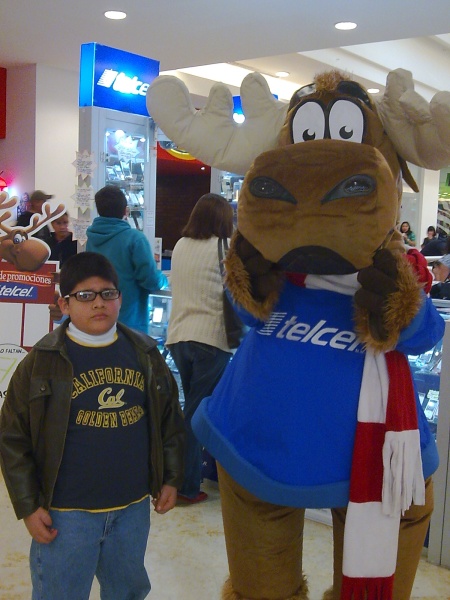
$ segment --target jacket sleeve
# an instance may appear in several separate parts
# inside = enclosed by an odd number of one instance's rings
[[[178,398],[178,385],[158,349],[154,349],[151,354],[153,377],[153,391],[156,397],[154,400],[157,404],[158,425],[159,431],[152,430],[153,438],[161,439],[162,453],[162,472],[158,477],[159,481],[153,483],[152,496],[159,494],[162,484],[172,485],[178,489],[181,487],[184,477],[185,428],[183,415]]]
[[[0,414],[0,456],[1,468],[11,501],[18,519],[23,518],[33,513],[39,508],[40,488],[36,464],[34,459],[32,434],[30,424],[30,404],[29,400],[30,390],[29,386],[32,357],[31,352],[18,366],[8,386],[7,395]]]
[[[419,311],[409,326],[401,332],[396,349],[402,353],[415,355],[420,354],[434,347],[444,335],[445,326],[445,322],[432,303],[431,299],[422,294],[422,303]]]
[[[168,284],[166,276],[162,272],[158,270],[154,258],[152,249],[145,235],[140,232],[135,232],[141,235],[136,235],[134,242],[131,249],[131,260],[133,264],[135,278],[139,285],[150,293],[159,290]]]

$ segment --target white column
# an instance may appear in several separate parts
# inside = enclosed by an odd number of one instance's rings
[[[424,237],[426,237],[427,228],[432,225],[436,227],[437,219],[439,185],[440,171],[434,171],[425,169],[421,169],[421,180],[419,184],[420,190],[419,215],[419,226],[417,238],[417,247],[420,251],[420,246]]]

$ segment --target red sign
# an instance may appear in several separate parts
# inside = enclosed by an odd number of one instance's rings
[[[46,304],[54,303],[55,283],[54,279],[56,268],[56,264],[46,263],[37,270],[32,272],[19,271],[13,264],[1,261],[0,264],[0,302],[14,302]]]

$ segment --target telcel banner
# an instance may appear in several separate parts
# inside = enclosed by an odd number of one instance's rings
[[[107,108],[129,113],[149,116],[146,106],[146,93],[150,84],[159,74],[159,61],[95,43],[81,45],[79,100],[79,107],[94,106]]]

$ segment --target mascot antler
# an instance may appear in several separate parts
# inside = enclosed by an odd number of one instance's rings
[[[243,80],[241,87],[242,106],[246,119],[241,126],[232,121],[232,95],[224,84],[215,84],[212,88],[205,108],[197,112],[193,107],[187,86],[174,76],[160,76],[151,84],[147,96],[147,106],[150,114],[168,137],[203,162],[217,168],[244,174],[258,154],[275,147],[289,106],[274,99],[263,76],[253,72]],[[423,168],[438,169],[450,164],[450,92],[438,92],[429,104],[415,91],[411,72],[401,69],[397,69],[388,74],[385,95],[376,104],[381,121],[399,155],[405,160]]]
[[[246,172],[256,156],[275,145],[287,112],[287,105],[275,99],[271,93],[265,78],[256,72],[244,77],[241,87],[241,98],[245,119],[243,124],[236,124],[232,119],[233,105],[231,93],[224,84],[215,84],[211,90],[205,108],[197,111],[192,104],[188,88],[181,80],[172,76],[160,76],[152,84],[147,97],[147,106],[149,113],[167,136],[198,159],[217,168],[241,174]]]
[[[415,91],[412,74],[404,69],[397,69],[388,74],[386,88],[384,96],[377,104],[378,113],[386,131],[400,156],[406,160],[421,167],[437,170],[450,163],[450,92],[443,91],[436,93],[429,104]]]

